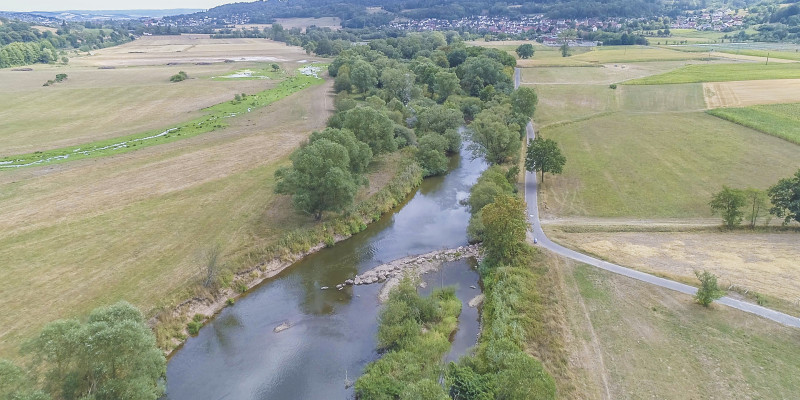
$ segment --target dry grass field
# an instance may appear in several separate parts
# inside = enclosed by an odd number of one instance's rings
[[[273,80],[228,79],[221,81],[209,79],[247,68],[263,68],[268,58],[279,60],[284,70],[295,71],[299,61],[308,57],[303,51],[265,40],[247,39],[213,40],[187,35],[165,37],[149,36],[121,46],[99,50],[94,55],[74,58],[69,66],[36,65],[31,72],[0,70],[0,120],[0,156],[42,151],[163,128],[201,116],[203,108],[232,99],[236,93],[255,93],[271,88],[277,83]],[[65,73],[69,77],[63,82],[46,88],[41,85],[59,73]],[[172,84],[168,78],[181,70],[188,73],[190,80]],[[253,59],[249,61],[226,63],[220,62],[227,57]],[[115,65],[114,69],[99,69],[97,65]],[[220,57],[203,58],[213,54]]]
[[[792,399],[800,382],[800,361],[797,350],[800,345],[800,331],[751,315],[717,305],[707,309],[695,303],[690,296],[655,287],[588,266],[552,257],[551,268],[557,275],[563,297],[557,304],[563,309],[565,330],[563,337],[573,378],[559,396],[571,399],[640,399],[647,398],[670,399]]]
[[[779,80],[742,81],[726,82],[711,82],[703,84],[705,100],[709,108],[730,107],[743,107],[755,105],[800,102],[800,79],[783,79]]]
[[[726,288],[733,285],[783,300],[790,304],[795,303],[795,314],[800,313],[800,268],[796,261],[800,258],[800,249],[797,245],[797,233],[789,232],[782,233],[718,232],[704,230],[692,232],[567,232],[551,226],[549,233],[561,242],[619,264],[640,270],[696,284],[696,279],[693,271],[706,269],[719,277],[720,284]]]
[[[0,316],[0,357],[18,358],[16,350],[21,342],[53,319],[83,315],[95,307],[126,298],[150,316],[156,308],[183,300],[195,281],[206,251],[219,245],[225,263],[241,261],[241,255],[275,240],[286,229],[303,227],[311,223],[308,218],[294,214],[289,203],[273,194],[275,169],[287,162],[287,155],[314,130],[324,127],[332,108],[329,82],[300,91],[270,105],[229,120],[226,128],[194,137],[108,157],[95,158],[48,166],[1,171],[0,180],[0,300],[5,310]],[[63,115],[63,124],[90,125],[93,118],[117,132],[125,128],[117,121],[144,124],[149,120],[188,120],[198,107],[227,95],[209,86],[229,84],[200,78],[175,84],[184,88],[171,93],[168,102],[177,104],[173,110],[165,103],[159,113],[155,96],[147,97],[147,85],[158,88],[161,80],[180,69],[210,76],[252,65],[248,62],[166,66],[161,63],[197,59],[189,51],[160,58],[151,53],[131,53],[112,47],[65,69],[45,71],[48,76],[64,70],[70,76],[61,89],[81,86],[76,103],[91,102],[94,93],[135,103],[135,97],[123,93],[129,89],[148,99],[147,114],[132,116],[131,108],[106,108],[104,116]],[[268,52],[253,40],[210,42],[208,53],[249,56],[257,54],[284,59],[283,68],[293,68],[303,51],[281,45]],[[119,66],[113,70],[99,70],[88,67],[93,57],[102,57],[107,62]],[[268,81],[251,80],[231,83],[236,92],[247,85],[271,85]],[[97,80],[79,79],[93,71],[116,73]],[[376,172],[379,181],[394,164],[388,159]],[[51,126],[78,141],[81,136],[52,122]],[[152,38],[157,43],[174,43],[193,38]],[[42,143],[52,142],[58,135],[41,136]],[[24,96],[25,85],[15,88]],[[113,89],[118,84],[128,89]],[[14,122],[25,129],[24,122]]]

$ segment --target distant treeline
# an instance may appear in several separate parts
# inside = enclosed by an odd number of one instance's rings
[[[64,23],[54,32],[48,30],[40,31],[27,23],[0,18],[0,68],[27,65],[37,63],[51,63],[59,61],[63,62],[67,61],[65,50],[76,49],[87,51],[112,46],[130,41],[132,37],[121,27],[113,27],[91,22],[70,24]]]

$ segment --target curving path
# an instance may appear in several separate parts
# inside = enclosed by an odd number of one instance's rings
[[[677,282],[638,271],[592,257],[564,247],[551,241],[543,232],[539,218],[538,203],[538,184],[536,174],[526,171],[525,180],[525,198],[532,228],[529,234],[537,240],[539,246],[562,256],[612,272],[665,288],[691,295],[696,294],[697,288]],[[800,318],[757,305],[737,300],[726,296],[716,302],[775,321],[788,326],[800,328]],[[536,136],[532,124],[530,121],[526,127],[528,140],[532,139]],[[515,88],[520,86],[520,68],[515,68]]]

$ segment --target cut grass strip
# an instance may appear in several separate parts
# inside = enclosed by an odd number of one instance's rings
[[[766,65],[751,63],[745,64],[713,64],[691,65],[662,74],[628,81],[622,83],[628,85],[650,85],[732,81],[760,80],[773,79],[800,79],[800,64],[786,64]]]
[[[720,108],[706,111],[709,114],[721,118],[740,125],[745,126],[766,134],[778,137],[796,144],[800,144],[800,103],[793,103],[789,104],[762,105],[740,108]]]
[[[248,113],[254,109],[264,107],[306,88],[323,83],[323,79],[313,76],[299,74],[283,81],[274,88],[252,95],[247,96],[242,99],[217,104],[206,109],[206,115],[171,128],[163,129],[103,140],[91,143],[46,151],[6,157],[0,160],[0,170],[46,165],[89,158],[99,157],[122,153],[158,144],[163,144],[213,131],[226,126],[225,119]]]

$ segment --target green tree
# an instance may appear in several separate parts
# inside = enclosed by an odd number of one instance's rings
[[[382,86],[391,96],[400,100],[404,105],[411,101],[416,75],[404,67],[400,68],[387,68],[382,72],[380,81]]]
[[[433,91],[438,102],[441,103],[445,102],[450,95],[457,94],[461,91],[460,81],[456,73],[445,71],[440,71],[435,74],[434,80]]]
[[[95,309],[90,315],[87,322],[82,324],[75,320],[56,321],[47,325],[38,336],[24,346],[24,351],[31,354],[36,370],[42,371],[45,389],[57,398],[89,398],[98,400],[127,399],[157,399],[164,393],[159,383],[166,371],[166,363],[163,353],[157,348],[155,337],[138,309],[126,302],[119,302],[111,306]]]
[[[0,360],[0,400],[49,400],[50,396],[39,390],[35,389],[35,381],[23,370],[7,360]]]
[[[417,158],[420,165],[424,170],[424,177],[438,175],[447,172],[448,160],[445,154],[447,146],[447,140],[441,135],[434,133],[429,133],[418,139],[418,145]]]
[[[748,209],[746,217],[751,227],[754,228],[759,217],[763,216],[766,211],[767,211],[768,199],[767,195],[765,191],[753,188],[746,188],[743,192],[747,200],[748,205]]]
[[[310,144],[321,139],[326,139],[344,146],[347,150],[350,163],[350,171],[357,174],[360,174],[365,172],[372,158],[372,151],[366,143],[359,141],[351,131],[344,129],[328,128],[320,132],[313,132],[309,140]]]
[[[521,87],[513,92],[511,95],[512,113],[524,116],[527,120],[533,118],[538,102],[538,97],[534,89],[527,87]]]
[[[504,68],[502,63],[494,59],[484,56],[478,57],[470,57],[459,67],[463,74],[461,77],[461,85],[465,92],[472,96],[478,96],[485,87],[491,85],[498,91],[506,93],[513,89],[512,77],[505,73]]]
[[[768,189],[767,193],[773,205],[770,212],[780,218],[784,218],[784,225],[792,221],[800,222],[800,168],[792,177],[781,179],[779,182]]]
[[[350,69],[347,65],[343,65],[338,69],[338,73],[334,81],[334,91],[338,93],[344,91],[349,93],[352,87],[352,83],[350,77]]]
[[[723,186],[722,190],[714,194],[709,204],[712,211],[712,215],[721,215],[725,226],[731,228],[740,224],[745,213],[740,209],[747,204],[747,199],[744,193],[740,190]]]
[[[350,80],[359,93],[363,93],[376,86],[378,82],[377,76],[378,78],[377,70],[370,64],[363,60],[360,59],[354,62],[350,70]]]
[[[546,172],[556,174],[560,174],[566,161],[566,157],[562,154],[557,142],[551,139],[545,139],[540,136],[538,136],[529,142],[525,160],[525,167],[527,171],[532,172],[537,171],[541,172],[541,181],[544,182],[544,175]]]
[[[396,151],[397,145],[394,139],[394,125],[390,118],[382,112],[370,107],[357,107],[348,111],[342,115],[341,128],[347,129],[353,132],[360,141],[367,143],[374,154]]]
[[[511,118],[510,105],[498,105],[491,108],[481,111],[475,118],[467,131],[472,142],[469,147],[475,157],[483,156],[490,164],[500,164],[512,159],[518,154],[521,144],[519,137],[519,126],[515,124],[508,125],[507,121]]]
[[[347,148],[342,145],[327,139],[321,138],[297,150],[291,155],[292,167],[279,169],[275,174],[278,181],[275,189],[276,193],[292,195],[293,203],[296,210],[312,215],[316,220],[320,220],[324,211],[340,211],[353,202],[358,189],[359,180],[350,171],[351,166]]]
[[[701,284],[695,295],[695,300],[703,306],[707,307],[714,301],[724,296],[725,292],[719,289],[716,276],[705,270],[701,272],[695,270],[695,274]]]
[[[570,52],[570,48],[567,42],[564,42],[559,48],[563,57],[567,57],[571,55]]]
[[[435,132],[440,134],[444,134],[449,130],[458,128],[465,123],[461,111],[439,105],[435,105],[430,107],[418,107],[417,120],[416,128],[418,133],[425,132]]]
[[[535,51],[531,43],[526,43],[521,45],[516,48],[516,52],[519,57],[525,59],[532,57],[533,57]]]
[[[524,250],[526,234],[529,227],[527,222],[525,210],[525,202],[514,196],[502,195],[495,198],[494,202],[482,208],[482,220],[485,231],[483,243],[487,259],[492,265],[508,265],[513,264],[516,258]]]

